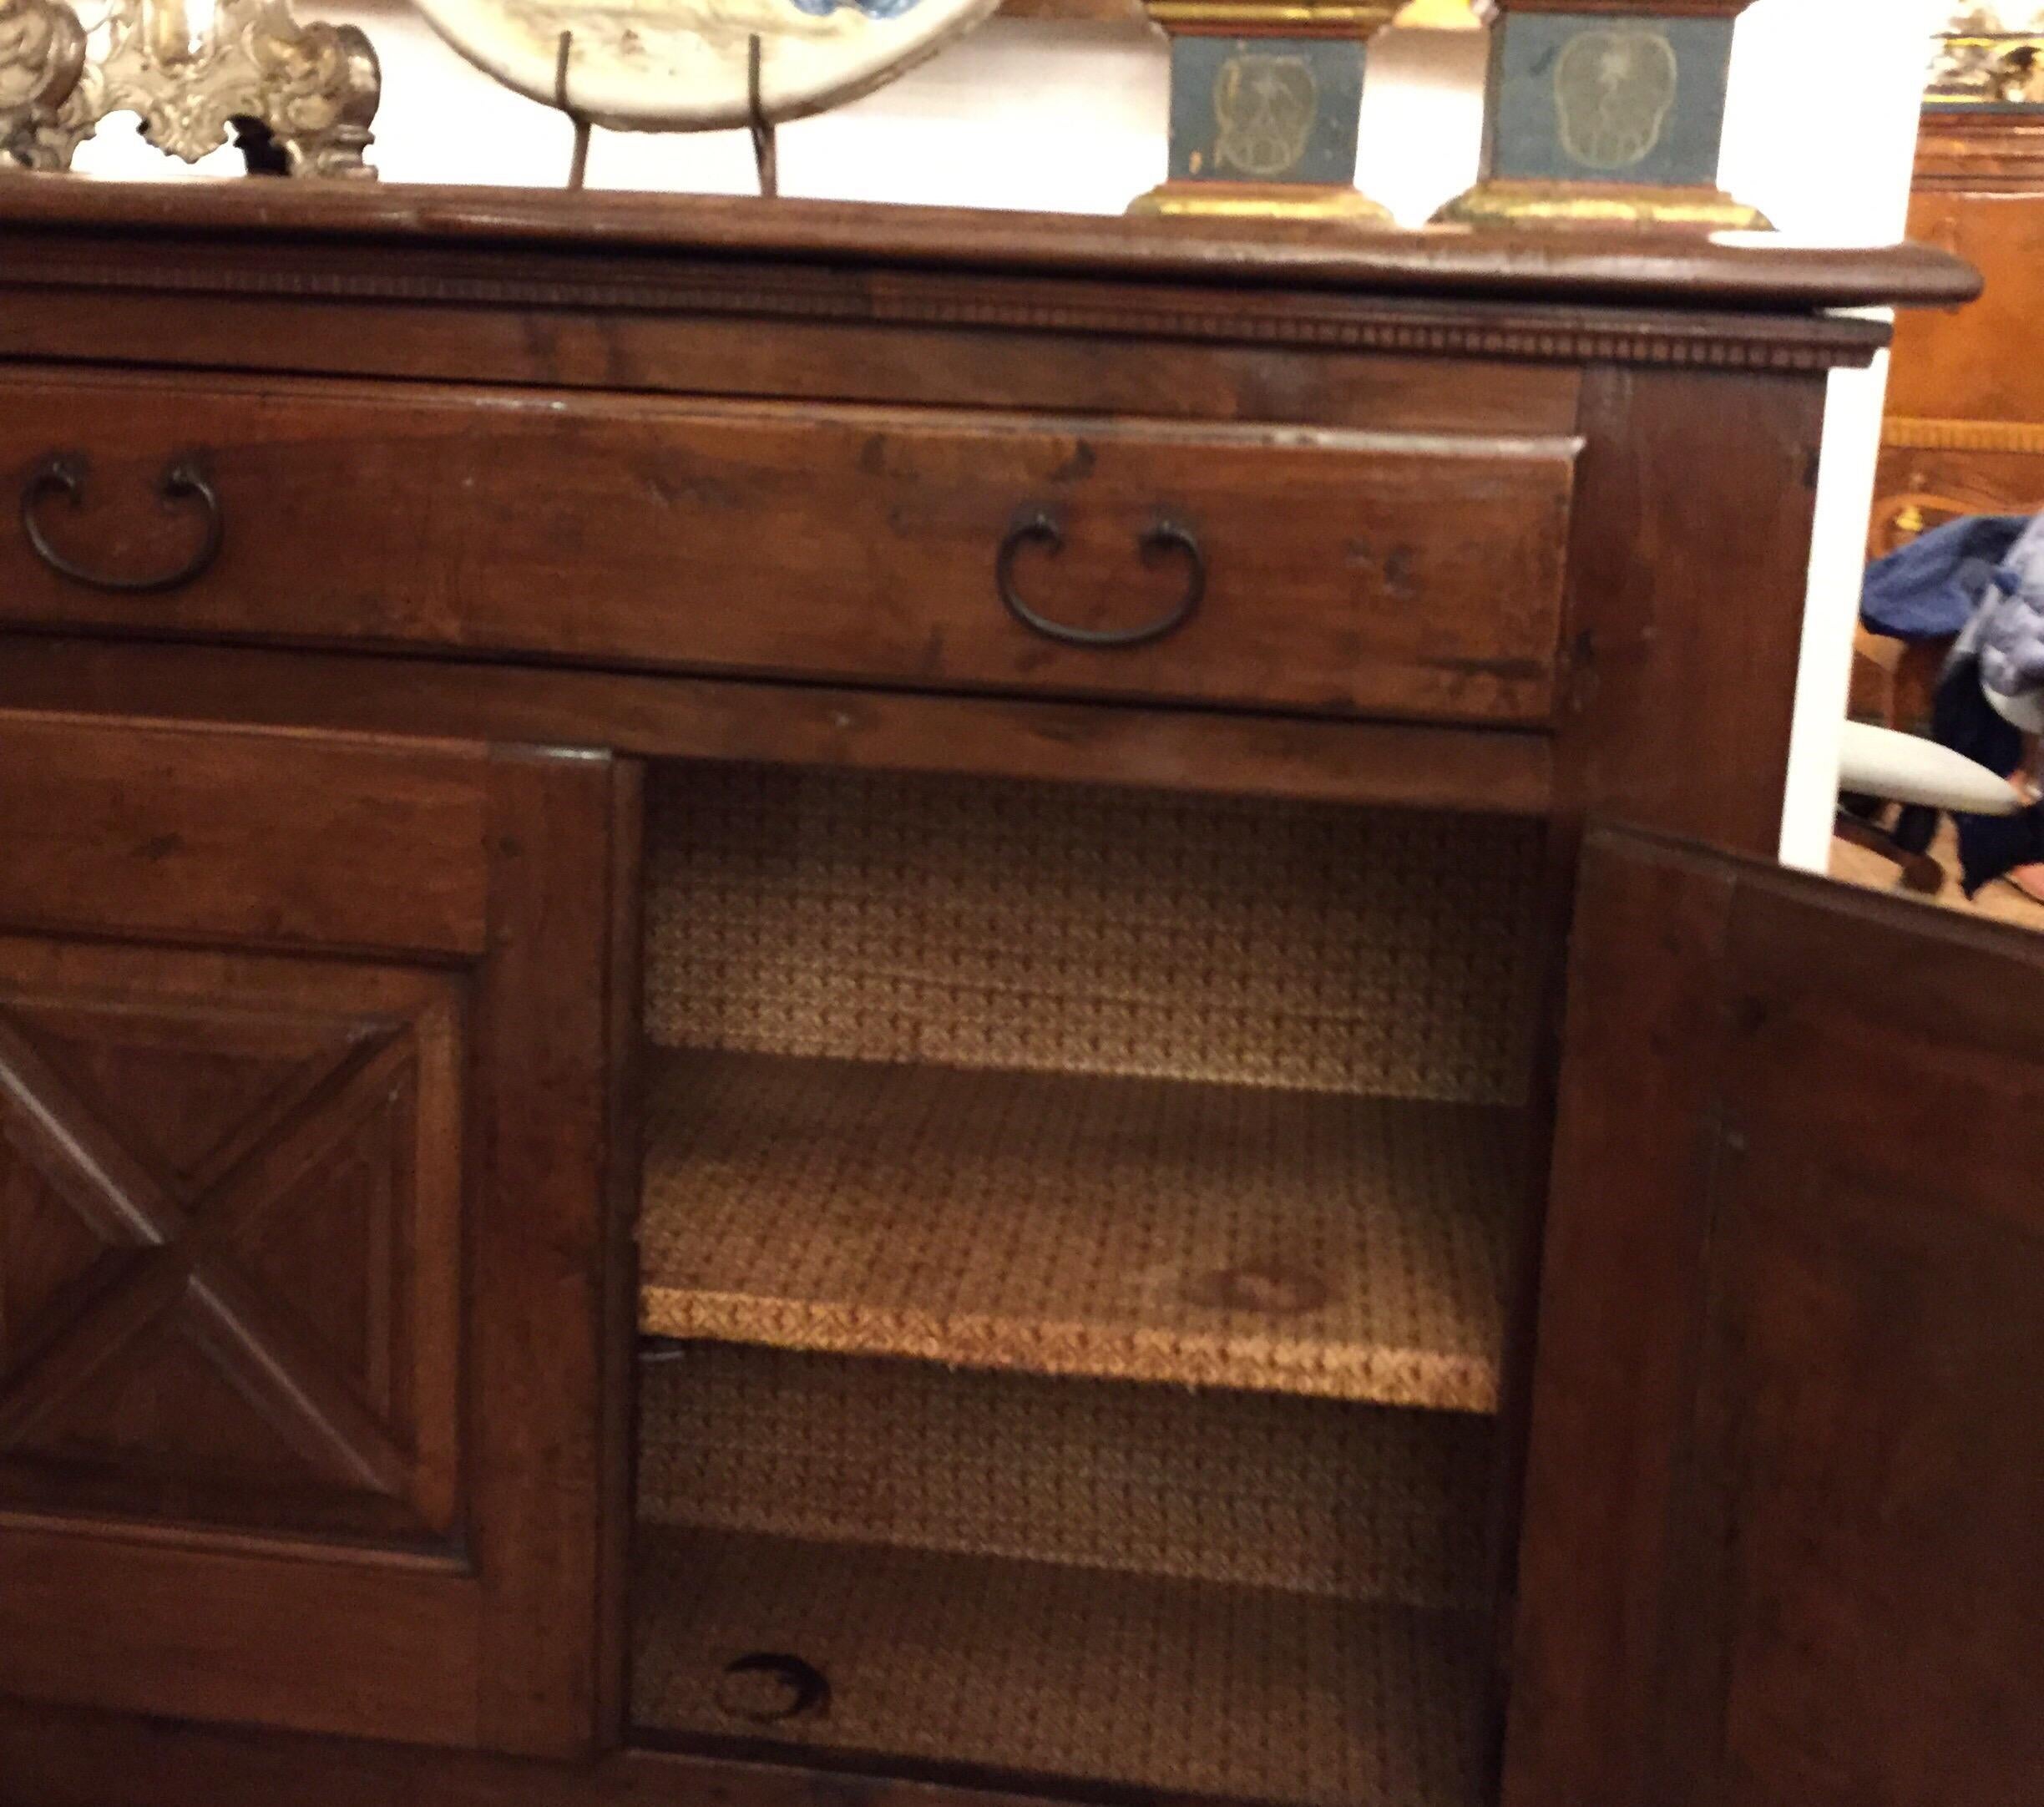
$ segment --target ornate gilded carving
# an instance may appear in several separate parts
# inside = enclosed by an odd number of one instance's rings
[[[1950,0],[1946,18],[1937,34],[1937,50],[1926,92],[1926,102],[1935,109],[2011,111],[2044,109],[2044,6],[2036,0],[1991,0],[1991,3]]]
[[[76,139],[72,133],[83,107],[78,85],[85,68],[86,33],[64,0],[0,0],[0,154],[35,170],[61,167]]]
[[[380,68],[368,38],[357,27],[296,21],[286,0],[220,0],[210,24],[195,30],[183,0],[84,0],[79,19],[88,53],[60,117],[38,128],[33,156],[11,144],[17,158],[38,168],[68,169],[76,147],[110,113],[134,111],[146,139],[168,154],[193,163],[220,147],[238,129],[250,159],[294,175],[373,177],[362,159],[380,96]],[[8,68],[4,23],[13,8],[55,6],[57,0],[0,0],[0,73]]]
[[[1935,108],[2044,109],[2044,34],[2016,38],[1982,38],[1945,39],[1926,94],[1927,102]]]

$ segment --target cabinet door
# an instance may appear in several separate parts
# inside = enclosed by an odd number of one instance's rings
[[[0,715],[0,1693],[171,1715],[549,1754],[584,1748],[598,1731],[615,1450],[602,1425],[624,1242],[608,1207],[606,1114],[613,1084],[612,857],[629,826],[630,783],[607,760],[465,746]]]
[[[1579,893],[1537,1356],[1506,1802],[1519,1807],[2032,1807],[2044,1783],[2044,938],[1622,834],[1592,837]]]

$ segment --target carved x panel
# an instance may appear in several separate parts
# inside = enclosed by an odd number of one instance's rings
[[[418,1543],[443,1541],[454,1522],[460,1252],[459,1011],[454,982],[418,972],[367,966],[0,941],[0,1504],[252,1529],[342,1531]]]

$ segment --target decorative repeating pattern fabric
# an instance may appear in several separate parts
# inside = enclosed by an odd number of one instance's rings
[[[1485,1413],[1497,1405],[1508,1226],[1524,1199],[1521,1113],[1496,1109],[1167,1081],[671,1051],[651,1063],[641,1233],[641,1327],[650,1333],[1053,1374],[1159,1380]]]
[[[642,1377],[634,1713],[646,1729],[767,1747],[1312,1807],[1471,1807],[1480,1798],[1485,1509],[1499,1390],[1506,1239],[1526,1195],[1524,1141],[1545,905],[1540,829],[1496,818],[868,775],[698,766],[655,767],[648,792],[645,1020],[650,1041],[641,1253],[643,1329],[668,1339]],[[792,1718],[766,1713],[785,1666],[802,1678]]]
[[[889,1760],[968,1761],[981,1768],[1310,1807],[1476,1807],[1482,1797],[1471,1723],[1482,1673],[1478,1617],[1321,1600],[1263,1590],[873,1546],[821,1544],[741,1534],[648,1530],[640,1537],[634,1712],[639,1724]],[[732,1711],[720,1693],[727,1664],[754,1656],[795,1657],[824,1680],[828,1693],[811,1710],[767,1726]]]
[[[1148,1076],[1487,1104],[1522,1103],[1533,1045],[1541,895],[1540,828],[1511,819],[984,782],[736,767],[654,767],[648,792],[645,1018],[655,1044],[965,1066]]]
[[[647,1524],[889,1545],[1269,1588],[1326,1598],[1475,1610],[1485,1601],[1484,1516],[1495,1429],[1493,1420],[1166,1386],[1053,1379],[955,1369],[920,1362],[827,1357],[706,1343],[667,1347],[641,1369],[638,1513]]]

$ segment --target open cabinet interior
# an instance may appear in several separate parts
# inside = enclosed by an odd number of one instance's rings
[[[1497,817],[677,762],[650,773],[645,868],[646,1086],[632,1718],[642,1740],[858,1768],[1090,1791],[1159,1791],[1315,1807],[1465,1807],[1481,1798],[1495,1446],[1508,1261],[1526,1197],[1527,1101],[1541,950],[1541,827]]]

